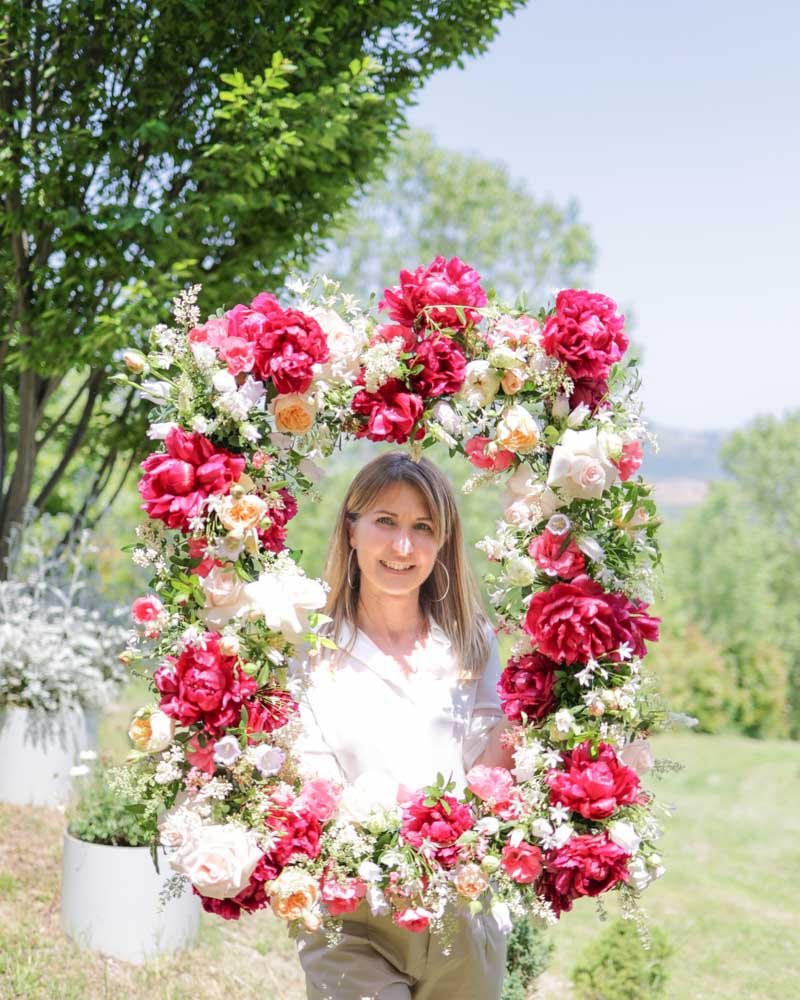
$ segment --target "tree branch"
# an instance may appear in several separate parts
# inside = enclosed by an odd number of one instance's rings
[[[54,418],[47,429],[36,443],[36,448],[37,452],[48,442],[57,428],[61,425],[80,397],[91,385],[94,375],[90,373],[86,381],[80,386],[71,399],[58,416]]]

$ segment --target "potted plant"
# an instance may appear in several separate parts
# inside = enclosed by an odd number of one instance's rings
[[[193,945],[197,935],[201,906],[188,881],[170,870],[163,848],[154,846],[158,843],[157,806],[152,802],[145,806],[138,801],[131,769],[82,764],[75,769],[79,777],[75,799],[67,811],[68,824],[64,839],[61,917],[63,931],[79,945],[117,959],[137,964]]]
[[[122,612],[104,606],[86,580],[87,536],[82,540],[71,559],[55,558],[48,543],[30,533],[18,535],[6,580],[0,581],[0,760],[13,761],[13,766],[0,769],[0,802],[56,806],[64,802],[69,791],[71,765],[80,751],[95,748],[98,710],[110,701],[128,677],[128,670],[118,659],[118,652],[124,642],[125,630],[117,622]]]

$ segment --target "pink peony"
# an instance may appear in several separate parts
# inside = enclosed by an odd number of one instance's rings
[[[314,860],[320,853],[320,840],[322,829],[320,821],[308,812],[297,813],[286,808],[278,808],[269,813],[266,825],[268,829],[280,834],[277,844],[270,852],[270,857],[281,866],[286,865],[293,856],[300,854]]]
[[[406,908],[393,913],[392,918],[393,922],[400,928],[417,933],[424,931],[428,928],[432,914],[428,911],[422,908]]]
[[[365,896],[367,889],[366,883],[360,879],[352,878],[339,879],[330,871],[326,871],[323,875],[321,882],[321,895],[331,916],[337,916],[355,911],[361,900]]]
[[[188,531],[190,520],[201,513],[204,500],[211,495],[227,495],[233,483],[237,482],[245,467],[245,459],[226,450],[217,448],[204,435],[188,433],[177,426],[169,431],[165,441],[167,451],[150,455],[141,465],[145,473],[137,486],[144,501],[142,505],[149,517],[163,520],[168,527]]]
[[[313,816],[322,823],[328,822],[336,813],[342,792],[341,787],[326,779],[313,779],[304,784],[295,802],[295,808],[306,812]]]
[[[225,729],[238,723],[243,703],[256,692],[256,680],[244,674],[238,666],[236,657],[220,655],[219,646],[220,636],[213,632],[204,635],[204,649],[199,645],[188,645],[177,660],[172,660],[157,670],[154,679],[161,696],[160,708],[182,725],[202,724],[205,731],[212,736],[222,735]]]
[[[603,295],[579,290],[564,290],[557,295],[555,312],[546,322],[542,335],[542,345],[546,353],[565,364],[567,373],[571,379],[606,379],[612,364],[620,360],[628,346],[628,337],[623,333],[624,316],[618,315],[616,302]]]
[[[423,402],[419,395],[409,392],[403,382],[392,377],[373,394],[361,389],[355,395],[351,403],[353,412],[368,418],[366,426],[362,425],[356,432],[357,437],[366,437],[373,441],[385,441],[401,444],[407,441],[414,425],[423,413]],[[416,434],[416,440],[424,435],[424,428],[420,426]]]
[[[596,896],[612,888],[621,881],[627,882],[629,875],[626,865],[629,856],[608,838],[606,833],[574,836],[564,846],[550,850],[545,857],[545,875],[539,887],[540,891],[553,907],[557,915],[572,908],[572,901],[581,896]]]
[[[608,744],[600,743],[596,754],[592,755],[592,745],[589,739],[576,746],[570,753],[561,754],[567,769],[548,771],[545,779],[551,790],[551,804],[559,803],[590,820],[603,819],[612,815],[620,806],[646,803],[647,797],[640,787],[639,778],[635,771],[620,762],[613,748]]]
[[[411,363],[411,367],[423,365],[422,371],[412,376],[412,387],[425,399],[458,392],[463,384],[465,375],[466,359],[462,348],[450,338],[439,336],[434,336],[423,339],[417,348],[416,355]]]
[[[466,776],[467,786],[471,792],[484,801],[498,803],[508,800],[514,785],[514,781],[511,774],[506,768],[477,765],[470,770]]]
[[[478,309],[486,305],[487,297],[480,285],[480,275],[457,257],[447,261],[441,256],[437,256],[428,267],[419,267],[412,273],[405,270],[400,272],[400,285],[384,290],[384,298],[380,303],[380,309],[386,309],[393,320],[408,328],[424,328],[433,323],[459,330],[471,323],[478,323],[480,319]],[[462,320],[454,306],[461,307]]]
[[[278,393],[304,393],[311,383],[313,376],[313,365],[325,363],[330,357],[325,335],[316,320],[297,310],[275,311],[266,316],[259,332],[254,339],[255,362],[254,369],[257,376],[263,380],[271,379]]]
[[[493,454],[487,454],[487,446],[493,443],[491,438],[480,436],[474,436],[465,443],[465,450],[470,463],[479,468],[497,472],[503,471],[508,468],[514,459],[514,452],[496,447]]]
[[[623,444],[621,457],[614,463],[619,470],[621,480],[626,481],[639,469],[643,459],[643,452],[641,442],[634,441]]]
[[[503,710],[509,720],[513,722],[521,722],[523,712],[530,721],[539,721],[552,712],[556,706],[554,692],[557,664],[539,652],[532,653],[515,659],[510,659],[502,673],[497,688]]]
[[[454,846],[457,839],[472,826],[472,818],[469,807],[450,796],[444,796],[433,806],[425,806],[426,794],[419,791],[403,808],[401,830],[401,839],[417,848],[422,847],[425,841],[430,841],[436,846],[432,854],[442,867],[449,868],[458,860],[458,848]]]
[[[501,867],[513,881],[525,884],[534,882],[542,872],[542,853],[539,848],[525,841],[521,841],[517,846],[507,845],[503,847],[502,854]]]
[[[549,575],[568,580],[584,572],[585,562],[583,554],[574,541],[567,534],[561,535],[555,535],[546,528],[543,533],[532,540],[528,547],[529,554],[534,560],[539,568]]]
[[[612,659],[619,658],[615,651],[624,642],[628,643],[635,656],[647,654],[643,639],[658,639],[658,619],[644,614],[644,609],[621,594],[606,593],[601,586],[583,574],[569,583],[557,583],[547,590],[534,595],[529,605],[524,624],[524,631],[532,637],[541,652],[560,663],[573,664],[610,654]]]

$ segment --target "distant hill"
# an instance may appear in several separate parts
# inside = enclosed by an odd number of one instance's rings
[[[659,452],[647,448],[641,471],[646,478],[654,484],[656,497],[662,511],[666,516],[679,513],[681,509],[701,503],[706,498],[709,482],[726,477],[718,458],[720,447],[727,435],[725,431],[685,430],[650,424],[651,430],[657,435]]]

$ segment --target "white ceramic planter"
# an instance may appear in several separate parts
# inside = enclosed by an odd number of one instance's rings
[[[64,932],[79,945],[111,957],[136,964],[192,946],[196,940],[202,908],[199,899],[188,886],[180,896],[162,904],[159,894],[166,881],[175,874],[169,866],[163,851],[159,850],[159,872],[155,871],[149,847],[118,847],[88,843],[77,839],[66,833],[64,840],[61,922]]]
[[[70,787],[70,768],[78,762],[78,755],[82,750],[95,750],[97,738],[97,713],[74,710],[46,714],[19,707],[0,708],[0,760],[5,764],[0,769],[0,801],[20,805],[43,805],[53,807],[66,802]]]

